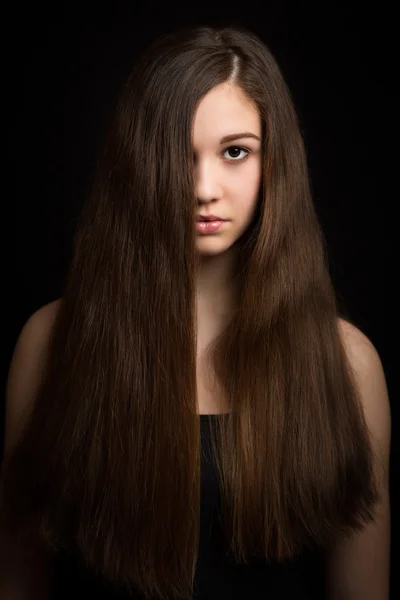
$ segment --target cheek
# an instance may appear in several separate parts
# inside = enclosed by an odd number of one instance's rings
[[[248,169],[244,170],[235,177],[231,184],[232,195],[238,203],[244,207],[246,207],[250,210],[252,206],[257,200],[262,179],[262,171],[260,165],[248,165]]]

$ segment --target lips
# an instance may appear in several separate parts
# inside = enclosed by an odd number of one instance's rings
[[[223,221],[225,220],[221,218],[216,216],[198,216],[196,220],[199,221]]]

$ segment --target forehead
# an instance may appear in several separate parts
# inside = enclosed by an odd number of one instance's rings
[[[240,131],[249,131],[259,135],[261,134],[261,120],[257,109],[239,88],[231,84],[223,84],[214,88],[203,97],[198,106],[194,117],[193,128],[193,139],[195,144],[203,140],[206,140],[218,142],[221,137],[230,133],[234,133]]]

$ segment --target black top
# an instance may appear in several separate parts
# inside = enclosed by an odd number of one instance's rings
[[[289,598],[295,600],[324,600],[324,554],[315,550],[306,550],[295,558],[281,562],[270,563],[260,559],[253,560],[247,565],[240,565],[228,561],[225,554],[222,529],[217,518],[219,495],[217,476],[212,455],[208,421],[218,416],[202,414],[200,418],[201,428],[201,521],[198,560],[196,570],[194,600],[285,600]],[[71,600],[77,598],[96,598],[96,600],[143,600],[142,595],[128,596],[121,596],[88,571],[83,569],[77,557],[60,556],[57,567],[53,600]]]

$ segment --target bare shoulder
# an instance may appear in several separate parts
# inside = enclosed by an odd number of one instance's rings
[[[358,387],[361,402],[374,447],[381,460],[385,465],[385,471],[387,472],[389,459],[391,436],[391,410],[385,374],[381,359],[377,350],[370,339],[359,329],[345,320],[339,319],[339,328],[341,339]]]
[[[339,332],[345,349],[348,356],[351,361],[355,361],[360,366],[366,362],[373,360],[380,360],[377,350],[370,339],[358,328],[354,324],[339,317],[338,324]]]
[[[3,458],[1,466],[2,472],[7,461],[4,460],[11,452],[23,432],[23,427],[34,405],[36,394],[45,366],[50,334],[62,300],[58,299],[41,307],[29,316],[19,333],[10,362],[6,387],[4,445]],[[9,599],[26,598],[51,598],[51,584],[54,571],[53,561],[49,554],[44,551],[42,544],[35,539],[25,543],[22,549],[14,536],[10,536],[3,528],[0,532],[0,597]]]
[[[59,310],[60,306],[62,302],[62,297],[55,300],[44,305],[35,311],[28,319],[25,326],[29,323],[33,323],[37,325],[41,324],[43,326],[51,326],[51,325]]]
[[[344,349],[353,372],[370,437],[374,456],[373,463],[380,498],[376,508],[374,520],[349,538],[340,538],[330,554],[327,563],[327,585],[329,600],[340,598],[362,598],[366,600],[389,599],[390,545],[390,509],[389,486],[389,467],[391,436],[391,412],[384,371],[379,354],[369,338],[358,328],[343,319],[339,319],[338,326]]]
[[[24,422],[32,407],[35,395],[45,368],[49,341],[53,325],[62,301],[61,297],[39,308],[27,319],[20,332],[15,344],[9,367],[6,388],[4,449],[4,453],[8,452],[14,444]]]
[[[338,319],[338,326],[341,339],[351,367],[361,390],[364,401],[372,397],[384,399],[387,395],[385,376],[380,356],[376,348],[370,339],[361,330],[351,323],[342,319]]]
[[[8,381],[8,385],[13,384],[14,376],[18,376],[18,380],[22,379],[26,370],[30,372],[44,366],[45,357],[50,336],[54,322],[59,310],[62,299],[60,298],[45,305],[36,310],[27,320],[23,326],[19,334],[16,342],[11,360]]]

